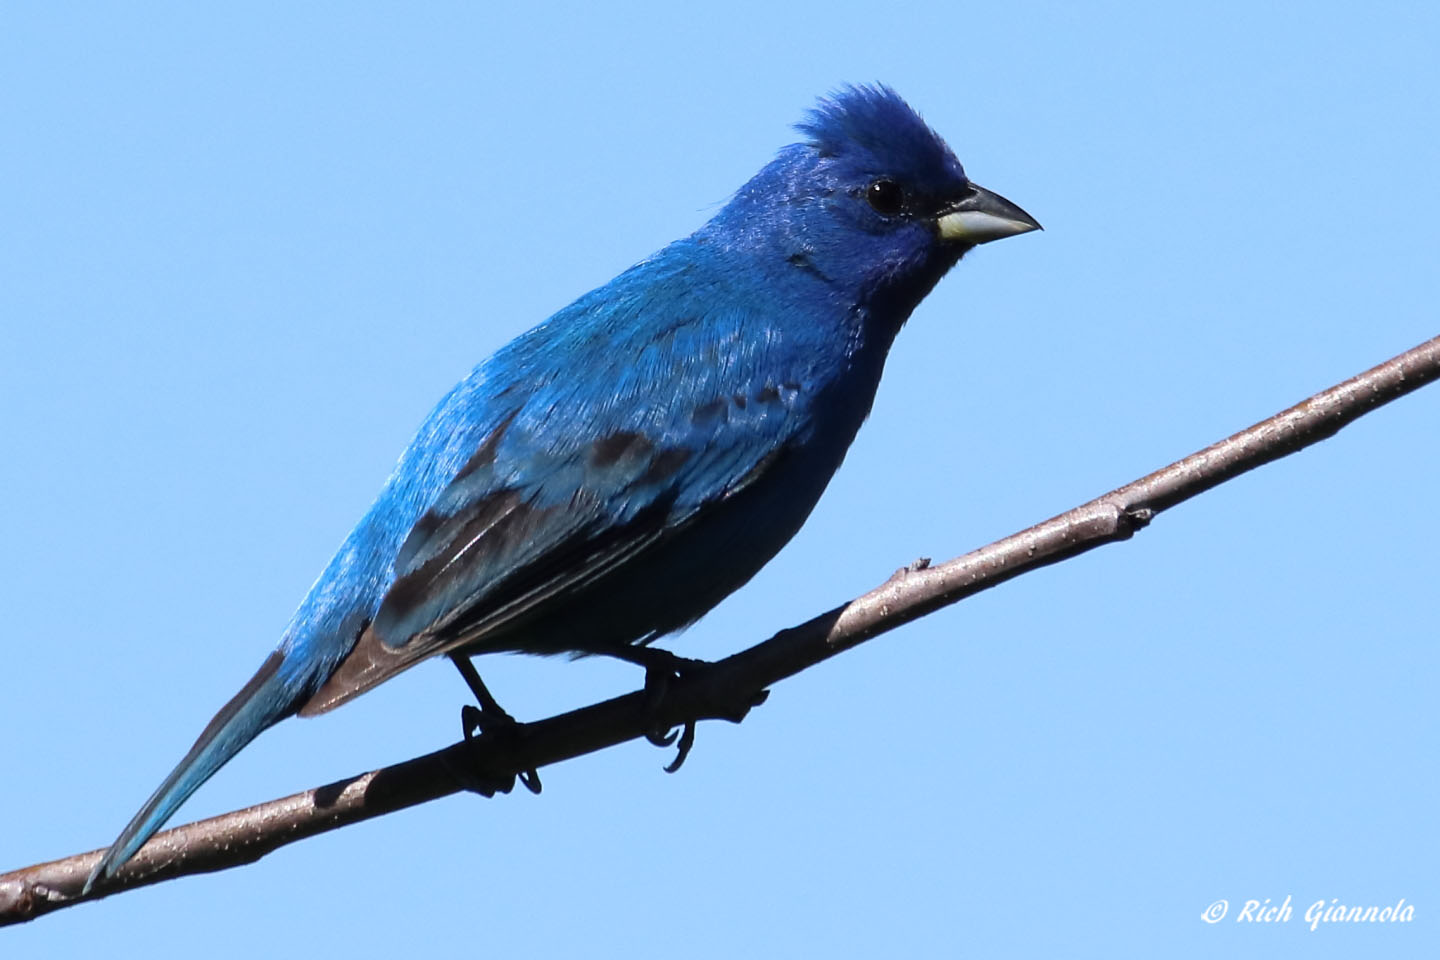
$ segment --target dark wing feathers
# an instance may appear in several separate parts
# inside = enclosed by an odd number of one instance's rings
[[[663,532],[663,513],[651,509],[620,528],[609,528],[598,536],[590,530],[571,529],[568,536],[555,537],[560,528],[574,525],[549,523],[560,512],[557,507],[535,512],[520,505],[503,513],[472,538],[451,537],[459,546],[452,552],[436,554],[430,562],[397,579],[383,601],[375,622],[365,628],[351,653],[300,711],[302,717],[326,712],[425,658],[465,647],[490,632],[514,626],[543,603],[584,586],[653,543]],[[395,645],[388,642],[381,619],[399,623],[423,618],[433,612],[438,613],[425,628]],[[477,576],[477,571],[493,569],[518,556],[533,557],[500,577]],[[513,490],[495,499],[511,501]]]

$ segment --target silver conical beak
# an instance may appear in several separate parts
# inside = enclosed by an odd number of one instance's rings
[[[1021,208],[997,194],[972,183],[972,193],[948,207],[936,220],[940,238],[944,241],[974,245],[1042,229],[1041,225]]]

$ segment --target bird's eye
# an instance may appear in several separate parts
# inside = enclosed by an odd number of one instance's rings
[[[866,198],[871,207],[877,212],[886,216],[890,216],[900,213],[904,204],[904,191],[895,181],[883,178],[871,183],[866,192]]]

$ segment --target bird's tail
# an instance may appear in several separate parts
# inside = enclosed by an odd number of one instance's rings
[[[278,650],[270,656],[251,680],[214,717],[185,756],[126,826],[89,875],[83,890],[88,893],[96,884],[113,876],[204,782],[265,729],[295,712],[297,694],[281,673],[282,655]]]

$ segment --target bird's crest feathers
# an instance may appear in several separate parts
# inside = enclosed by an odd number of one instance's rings
[[[964,179],[963,169],[949,147],[895,91],[882,84],[868,85],[847,85],[820,100],[795,127],[822,156],[842,157],[860,151],[882,168],[909,173],[921,182],[941,182],[957,177]]]

